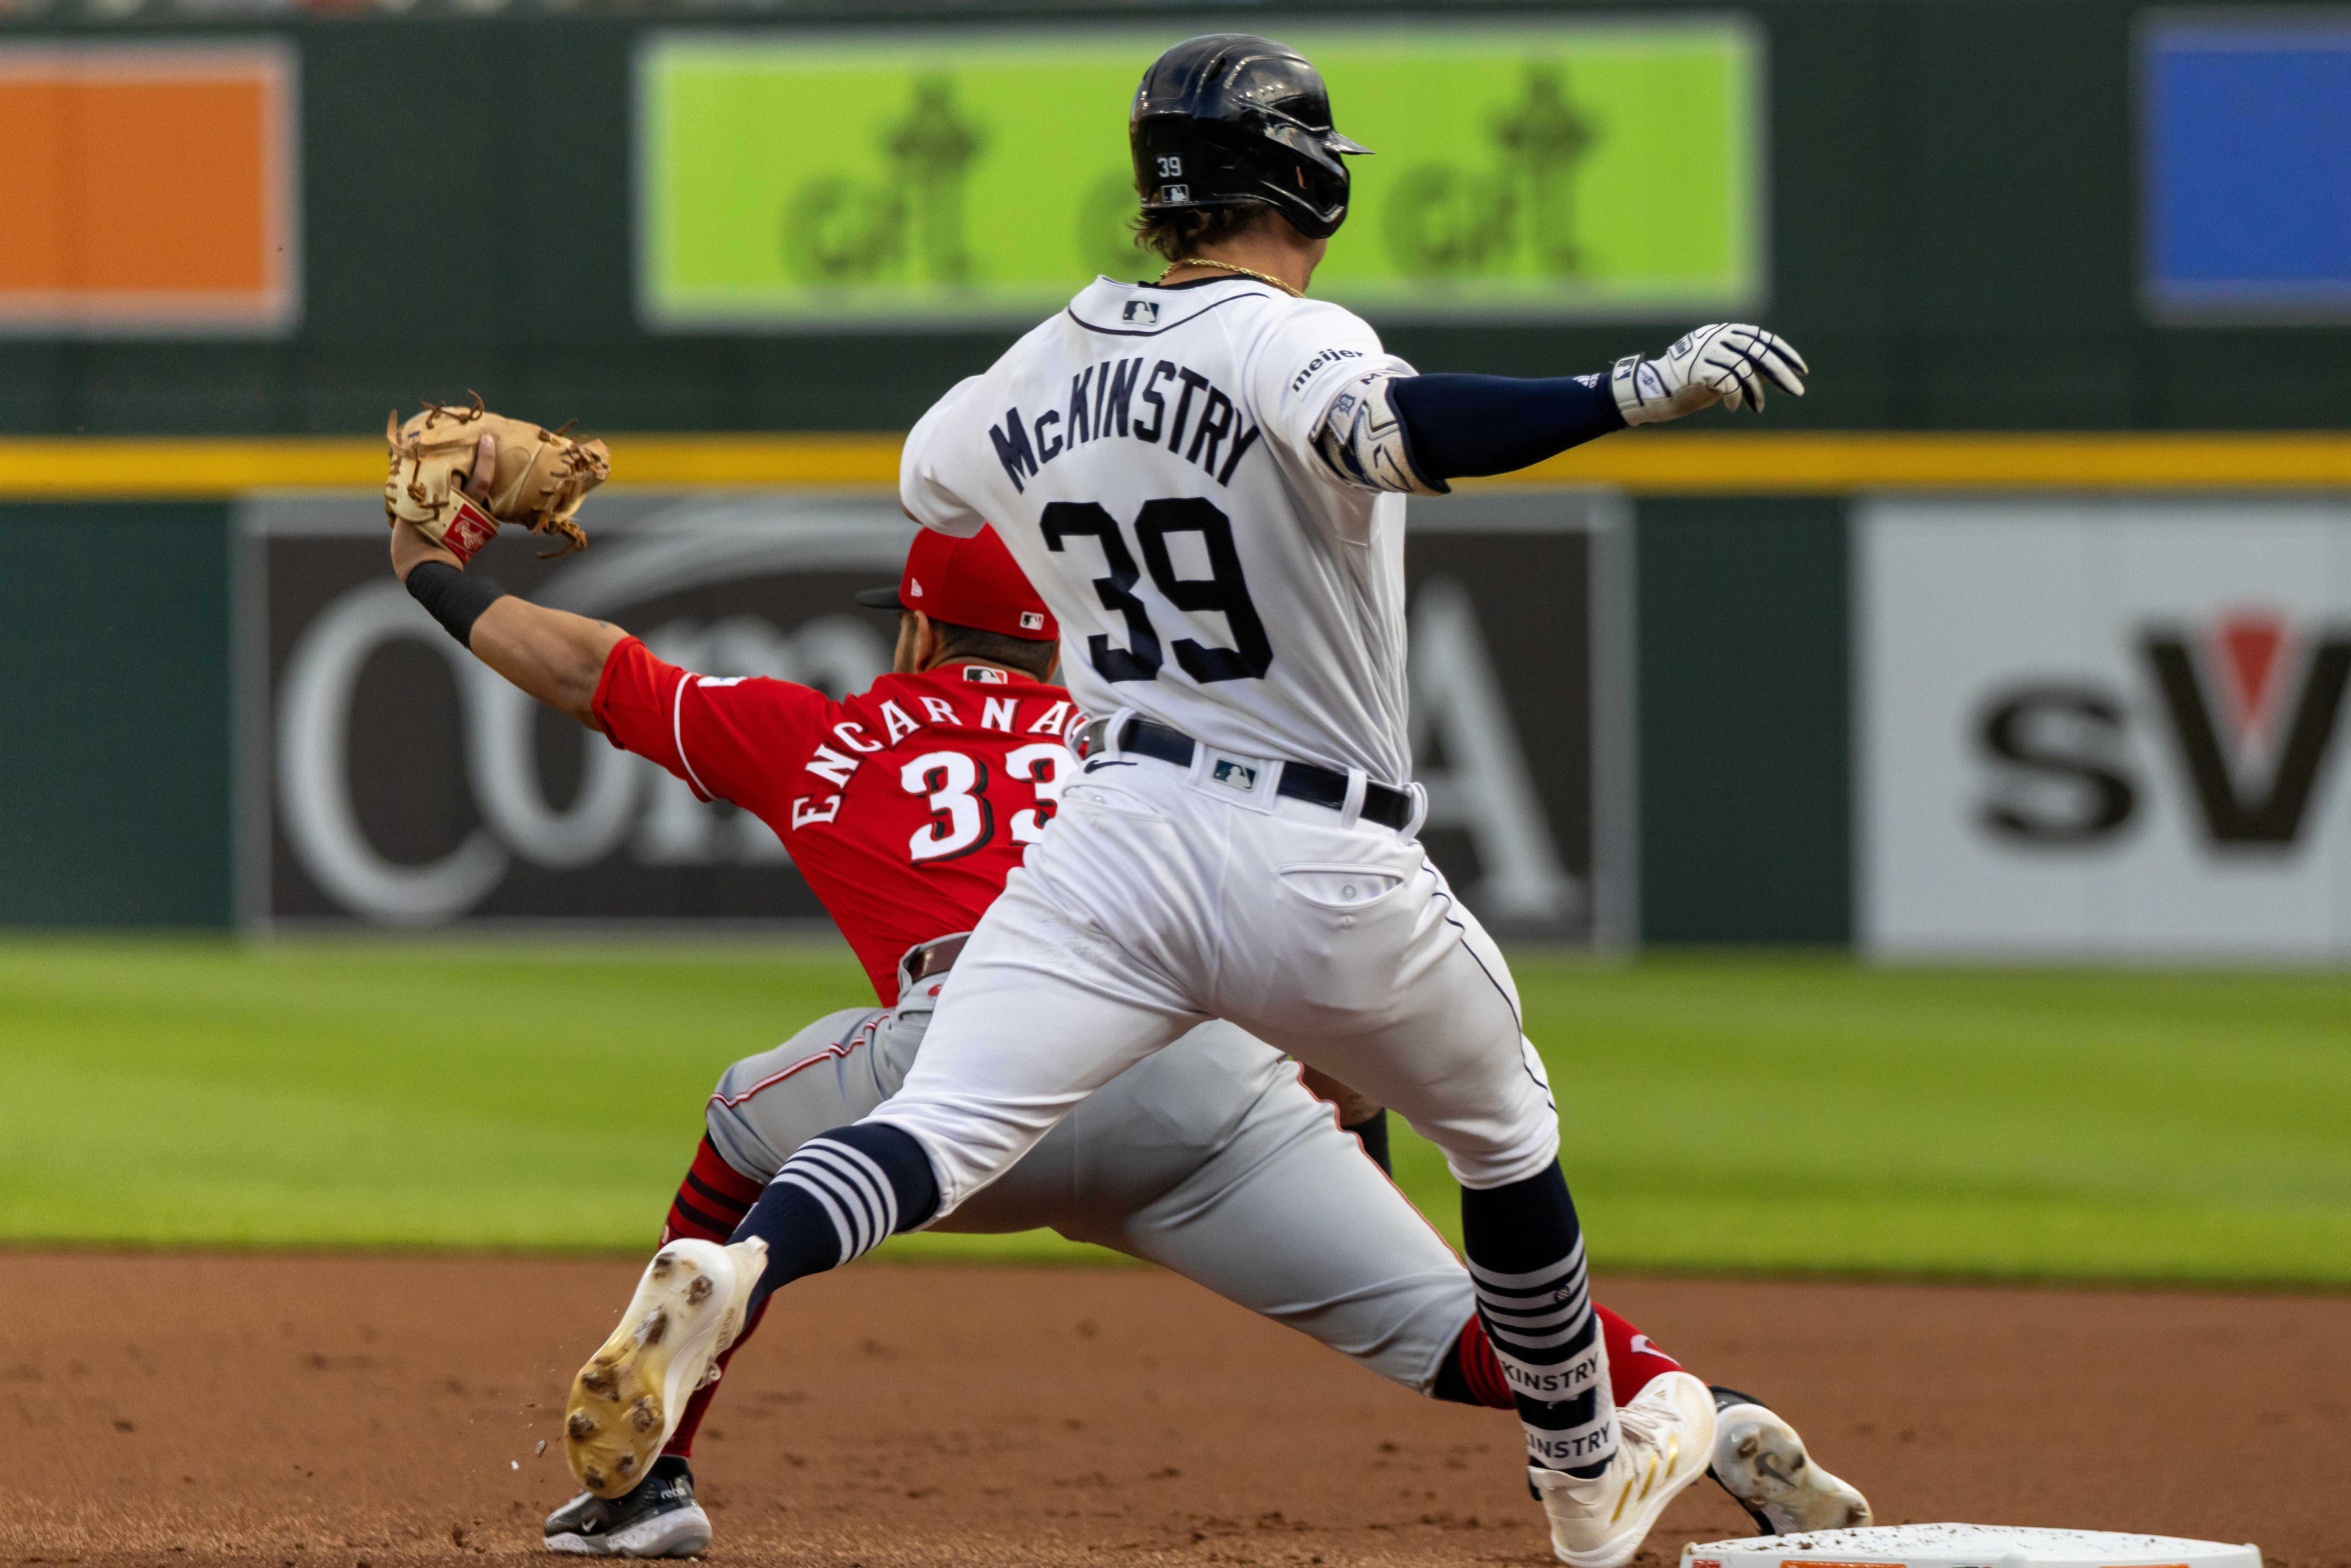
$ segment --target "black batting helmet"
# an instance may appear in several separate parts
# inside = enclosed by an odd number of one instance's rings
[[[1327,88],[1311,63],[1285,45],[1250,34],[1217,34],[1193,38],[1171,47],[1147,68],[1130,113],[1130,139],[1136,184],[1144,213],[1224,207],[1252,202],[1272,205],[1308,237],[1326,238],[1339,228],[1347,210],[1351,178],[1342,157],[1370,152],[1334,131]]]

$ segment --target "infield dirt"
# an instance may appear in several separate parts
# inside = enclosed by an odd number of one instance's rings
[[[1287,1564],[1544,1563],[1547,1544],[1505,1414],[1433,1404],[1376,1381],[1315,1345],[1155,1270],[899,1268],[868,1264],[793,1288],[731,1373],[695,1460],[721,1563],[828,1565],[1172,1563]],[[0,1404],[10,1469],[0,1511],[0,1562],[334,1568],[534,1556],[543,1514],[574,1490],[553,1438],[567,1379],[625,1302],[637,1266],[602,1262],[71,1256],[0,1254]],[[1599,1293],[1700,1375],[1769,1397],[1801,1427],[1820,1459],[1869,1493],[1883,1521],[1959,1520],[2151,1531],[2261,1545],[2282,1568],[2350,1564],[2351,1298],[1614,1279]],[[1685,1542],[1749,1533],[1743,1515],[1705,1481],[1671,1509],[1643,1561],[1670,1563]]]

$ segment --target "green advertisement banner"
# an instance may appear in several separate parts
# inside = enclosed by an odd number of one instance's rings
[[[850,36],[653,33],[642,47],[637,68],[639,292],[643,318],[656,329],[793,329],[1029,319],[1051,311],[1097,274],[1140,279],[1160,265],[1129,243],[1134,199],[1124,139],[1126,110],[1144,68],[1183,32],[1171,27],[1014,34],[910,31]],[[1327,76],[1339,127],[1375,153],[1354,161],[1352,210],[1315,278],[1314,292],[1379,319],[1566,319],[1741,310],[1762,294],[1761,42],[1740,18],[1724,18],[1447,27],[1281,29]]]

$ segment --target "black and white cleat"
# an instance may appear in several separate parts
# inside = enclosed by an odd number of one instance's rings
[[[632,1558],[687,1557],[702,1553],[712,1539],[712,1526],[705,1511],[696,1501],[688,1460],[672,1455],[656,1458],[645,1480],[620,1499],[607,1500],[584,1491],[549,1516],[544,1525],[544,1545],[548,1551],[572,1554]]]

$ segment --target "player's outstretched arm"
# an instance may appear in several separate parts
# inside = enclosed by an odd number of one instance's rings
[[[402,521],[392,528],[391,551],[393,572],[446,630],[486,664],[520,689],[594,729],[603,729],[591,709],[592,700],[607,658],[628,633],[610,623],[531,603],[509,594],[484,577],[468,575],[456,554],[433,541],[413,525]]]
[[[1729,408],[1764,407],[1766,383],[1800,397],[1808,368],[1792,346],[1760,327],[1720,322],[1687,334],[1656,360],[1628,355],[1607,372],[1546,380],[1461,374],[1405,375],[1384,370],[1366,375],[1334,399],[1315,435],[1315,448],[1336,480],[1360,488],[1426,494],[1445,494],[1450,479],[1513,472],[1625,426],[1680,418],[1719,402]]]

